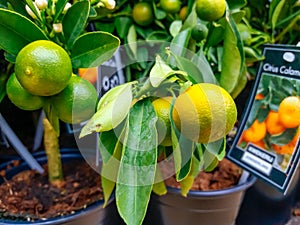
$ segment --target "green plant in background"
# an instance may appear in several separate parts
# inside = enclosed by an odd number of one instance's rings
[[[72,4],[66,0],[17,0],[0,0],[0,30],[1,34],[0,41],[0,48],[3,55],[0,62],[9,68],[1,68],[1,100],[7,91],[10,100],[20,108],[32,110],[28,105],[32,104],[34,98],[37,108],[42,107],[45,113],[44,126],[45,131],[44,140],[48,161],[49,180],[54,184],[60,185],[63,180],[62,167],[60,158],[58,138],[60,134],[59,119],[71,123],[78,123],[88,119],[94,111],[94,107],[97,101],[97,94],[95,88],[88,82],[73,74],[76,69],[97,66],[111,58],[121,42],[118,38],[107,32],[87,32],[88,18],[96,15],[95,8],[100,7],[112,8],[116,5],[114,1],[99,1],[91,3],[86,0],[76,2]],[[88,111],[83,111],[87,108],[86,102],[91,103]]]
[[[299,1],[295,0],[277,0],[273,1],[263,0],[264,1],[255,0],[253,1],[248,1],[247,5],[243,9],[246,14],[238,26],[244,45],[246,60],[249,67],[254,63],[259,61],[262,59],[261,54],[261,49],[264,44],[284,44],[297,45],[299,41],[299,26],[300,16],[299,18],[300,8]],[[249,68],[250,74],[254,77],[256,73],[255,68]]]

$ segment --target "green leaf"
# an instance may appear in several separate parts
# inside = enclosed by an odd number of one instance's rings
[[[247,1],[245,0],[227,0],[226,2],[228,3],[229,9],[233,10],[234,9],[238,9],[244,7],[247,3]]]
[[[112,194],[115,187],[115,182],[103,176],[101,176],[101,184],[103,191],[104,198],[104,202],[103,207],[106,207],[110,199],[111,195]],[[115,168],[112,170],[116,170]]]
[[[155,31],[151,32],[146,38],[146,41],[168,41],[170,40],[170,36],[167,32],[163,31]]]
[[[116,135],[114,130],[108,130],[110,131],[101,132],[99,135],[99,147],[103,163],[107,163],[112,156],[115,150],[115,146],[116,146],[118,141],[118,137]]]
[[[132,225],[140,225],[144,219],[151,194],[152,188],[154,181],[157,162],[157,131],[155,126],[157,119],[155,111],[149,99],[145,99],[136,103],[129,112],[128,128],[125,137],[123,150],[116,189],[116,201],[119,213],[126,223]]]
[[[282,146],[287,144],[292,140],[295,135],[297,131],[297,128],[289,128],[291,129],[287,129],[283,132],[277,135],[273,135],[270,137],[270,141],[273,145],[274,144]]]
[[[222,60],[222,68],[220,80],[220,85],[230,93],[231,93],[238,84],[239,78],[243,69],[244,61],[244,56],[242,43],[239,37],[240,37],[236,26],[232,18],[230,16],[228,22],[226,25],[224,37],[223,51]]]
[[[176,126],[172,117],[172,112],[171,114],[170,112],[171,129],[172,147],[173,149],[176,178],[177,181],[181,181],[187,177],[190,172],[191,168],[191,160],[195,146],[195,143],[189,139],[186,138],[182,135],[180,133],[176,127]],[[170,108],[171,113],[174,107],[174,103],[172,103]],[[173,102],[175,101],[173,98]]]
[[[69,0],[58,0],[55,4],[55,13],[53,21],[55,24],[63,11],[65,6],[68,1]]]
[[[31,42],[38,40],[45,40],[48,38],[39,27],[26,17],[12,11],[4,9],[0,9],[0,34],[1,32],[0,39],[0,47],[10,54],[16,56],[22,48]]]
[[[205,79],[204,78],[205,75],[200,71],[201,69],[201,67],[200,67],[194,63],[189,59],[179,56],[174,56],[176,60],[176,63],[179,69],[186,72],[188,77],[191,82],[195,84],[204,82]],[[213,77],[212,79],[209,80],[213,80]],[[208,73],[207,75],[209,75]]]
[[[72,5],[68,10],[63,18],[62,25],[63,23],[63,32],[66,39],[66,43],[69,49],[72,49],[72,47],[76,39],[81,34],[85,27],[89,14],[90,6],[89,1],[84,0],[86,1],[79,1]]]
[[[134,25],[131,25],[128,32],[127,38],[127,42],[129,47],[133,54],[136,59],[137,57],[137,33]]]
[[[120,141],[118,141],[113,143],[114,144],[112,156],[105,160],[107,160],[108,161],[103,162],[101,172],[102,185],[104,196],[104,206],[106,206],[115,187],[115,184],[117,179],[122,151],[122,145]],[[107,154],[106,149],[105,150],[100,147],[101,156],[103,157],[104,154]],[[108,140],[110,140],[109,137]]]
[[[25,1],[15,0],[2,0],[6,3],[4,3],[6,6],[4,7],[3,8],[7,8],[7,4],[8,3],[10,4],[14,11],[22,15],[27,16],[28,16],[28,14],[25,8],[26,3]],[[2,7],[0,3],[0,7],[1,9]]]
[[[197,23],[198,19],[198,16],[197,16],[195,8],[196,4],[193,4],[193,7],[190,14],[188,16],[184,22],[183,27],[182,25],[182,30],[193,28]]]
[[[207,152],[210,152],[212,154],[220,161],[225,157],[226,151],[226,139],[225,137],[216,141],[206,144],[206,150],[204,154]]]
[[[150,82],[153,87],[158,87],[161,83],[163,81],[171,74],[174,73],[173,69],[163,61],[159,55],[157,55],[156,58],[155,63],[150,72],[149,76]]]
[[[187,29],[182,31],[172,39],[172,41],[170,45],[170,49],[175,55],[180,56],[185,56],[191,35],[191,29]]]
[[[184,178],[184,179],[180,181],[180,185],[181,191],[182,196],[186,197],[192,186],[194,182],[194,178],[190,173],[189,175]]]
[[[278,19],[283,8],[284,7],[285,7],[286,2],[285,0],[281,0],[279,1],[274,1],[271,3],[270,12],[272,11],[271,16],[271,27],[274,33],[274,29],[275,30]]]
[[[169,29],[170,30],[170,34],[174,37],[180,32],[182,25],[182,21],[180,20],[176,20],[172,22]]]
[[[130,27],[133,23],[131,18],[123,16],[122,16],[115,18],[115,21],[114,21],[118,36],[122,39],[124,39],[128,33]]]
[[[6,74],[1,74],[0,72],[0,104],[1,102],[6,95],[6,82],[8,78],[8,75]]]
[[[131,89],[132,83],[126,83],[115,87],[111,89],[102,96],[98,104],[97,111],[88,122],[82,129],[79,138],[83,137],[94,132],[101,132],[108,131],[118,126],[126,117],[130,109],[131,103],[133,98]]]
[[[155,176],[155,181],[153,185],[152,191],[156,194],[160,196],[161,196],[167,193],[167,189],[164,180],[163,182],[163,177],[160,170],[157,165]]]
[[[242,73],[240,74],[238,82],[236,86],[232,91],[231,94],[232,98],[234,98],[235,99],[245,88],[248,81],[247,76],[247,68],[245,64],[243,67],[244,69]]]
[[[71,57],[73,68],[84,68],[95,67],[100,65],[111,58],[114,54],[120,44],[120,40],[115,36],[109,33],[105,32],[97,31],[99,32],[94,32],[86,33],[80,36],[76,39],[71,52]]]
[[[203,82],[208,83],[217,84],[217,81],[215,77],[211,67],[207,59],[206,58],[204,53],[203,50],[199,50],[192,58],[192,62],[198,67],[201,74],[202,74]]]

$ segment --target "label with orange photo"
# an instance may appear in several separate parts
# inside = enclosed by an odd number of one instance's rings
[[[300,143],[299,139],[300,135],[300,47],[281,45],[266,45],[263,50],[263,54],[265,58],[260,65],[256,76],[254,85],[236,135],[227,156],[231,160],[246,170],[269,183],[284,193],[286,192],[293,176],[298,167],[300,150]]]

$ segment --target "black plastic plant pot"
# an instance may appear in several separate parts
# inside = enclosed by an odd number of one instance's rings
[[[292,210],[294,206],[297,194],[299,185],[299,167],[294,176],[287,192],[285,195],[274,187],[259,179],[257,181],[252,187],[247,190],[236,221],[236,225],[282,225],[288,222],[292,215]]]
[[[157,204],[160,209],[160,215],[162,220],[162,224],[167,225],[200,225],[234,225],[245,191],[256,182],[256,178],[253,176],[249,176],[245,182],[230,188],[214,191],[190,191],[187,197],[181,196],[179,189],[172,188],[168,188],[168,193],[163,196],[154,196],[153,201]]]
[[[0,224],[3,225],[29,224],[36,225],[62,225],[60,224],[69,225],[84,225],[82,224],[91,225],[111,225],[110,218],[112,214],[111,210],[113,210],[109,203],[107,207],[103,208],[103,201],[99,201],[90,205],[84,209],[76,211],[74,214],[59,217],[51,219],[43,220],[32,222],[21,221],[11,220],[0,218]],[[61,157],[63,162],[74,159],[83,159],[80,153],[77,149],[63,149],[61,152]],[[8,179],[20,172],[25,170],[30,169],[25,162],[21,162],[19,166],[13,167],[7,170],[6,171],[6,178]],[[46,163],[46,155],[42,152],[38,152],[40,153],[35,154],[35,157],[40,164]],[[6,168],[8,161],[0,166],[0,170]],[[0,183],[4,182],[0,178]],[[111,198],[111,203],[113,200]]]

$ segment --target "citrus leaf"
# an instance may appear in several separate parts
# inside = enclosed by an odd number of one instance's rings
[[[99,32],[92,32],[83,34],[76,39],[71,52],[71,57],[73,68],[86,68],[95,67],[100,65],[111,58],[114,54],[120,44],[120,40],[115,36],[109,33],[105,32],[97,31]]]
[[[136,59],[137,57],[137,33],[134,25],[131,25],[128,31],[127,39],[128,45],[133,54]]]
[[[55,4],[55,11],[54,20],[53,18],[54,23],[56,23],[59,17],[63,11],[65,6],[68,1],[69,0],[58,0]],[[79,18],[79,15],[78,16]]]
[[[0,72],[0,104],[1,102],[6,95],[6,83],[8,76],[8,75],[3,73],[2,75]]]
[[[182,29],[182,30],[187,29],[189,29],[193,27],[197,24],[198,16],[197,18],[196,9],[195,11],[196,4],[193,4],[192,9],[190,13],[187,17],[185,21],[184,22]]]
[[[108,130],[110,131],[101,132],[99,135],[99,147],[103,163],[107,163],[114,153],[115,147],[117,145],[118,139],[116,135],[114,130]]]
[[[277,135],[272,135],[270,138],[270,143],[282,146],[287,144],[292,140],[295,135],[297,131],[297,128],[289,128],[291,129],[287,129],[283,132]]]
[[[180,181],[181,195],[185,197],[186,197],[189,191],[193,185],[194,181],[194,177],[192,176],[192,172],[190,172],[184,179]]]
[[[195,143],[181,135],[176,126],[172,117],[172,113],[170,113],[171,129],[172,146],[173,150],[174,158],[174,163],[176,175],[176,179],[177,181],[181,181],[187,177],[190,172],[191,168],[191,160],[195,146]],[[174,107],[174,103],[175,99],[174,98],[170,108],[170,112],[172,112]]]
[[[88,19],[90,7],[89,1],[79,1],[72,5],[68,10],[63,18],[62,25],[63,23],[63,32],[66,39],[66,42],[69,49],[72,49],[72,47],[77,37],[81,34],[85,27],[87,19]]]
[[[7,8],[9,9],[10,7],[6,7],[9,5],[11,5],[11,7],[16,12],[22,15],[27,16],[28,16],[28,14],[25,8],[26,3],[25,1],[15,0],[3,0],[5,5],[5,6],[2,6],[0,2],[0,8]]]
[[[164,80],[172,73],[174,72],[173,69],[164,62],[158,54],[156,57],[155,63],[150,72],[149,76],[150,82],[153,87],[158,87],[161,83]]]
[[[0,9],[0,34],[1,32],[0,39],[0,47],[10,54],[16,56],[21,49],[25,46],[31,42],[38,40],[46,40],[47,37],[40,28],[36,25],[30,20],[24,16],[15,12],[4,9]]]
[[[206,146],[206,152],[209,152],[216,156],[218,160],[222,160],[225,156],[226,152],[226,139],[225,137],[216,141],[208,143]]]
[[[174,37],[180,32],[182,25],[182,21],[180,20],[176,20],[172,22],[169,29],[170,30],[170,34]]]
[[[238,84],[238,81],[242,71],[243,71],[244,59],[243,46],[237,29],[232,17],[230,15],[225,29],[224,40],[222,60],[222,68],[220,80],[220,85],[230,93],[231,93]]]
[[[83,137],[94,132],[101,132],[108,131],[118,126],[125,118],[129,112],[132,101],[132,96],[131,87],[132,83],[126,83],[115,87],[111,89],[102,96],[98,104],[97,111],[88,122],[82,129],[79,138]]]
[[[155,176],[155,183],[153,185],[152,191],[156,194],[160,196],[161,196],[167,193],[167,189],[164,180],[163,182],[163,177],[159,168],[157,166]]]
[[[104,198],[104,202],[103,207],[106,207],[112,194],[115,187],[115,182],[109,179],[107,179],[103,176],[101,176],[101,184],[103,191]],[[115,171],[115,168],[114,169]]]
[[[180,56],[184,56],[188,47],[189,41],[191,34],[191,29],[187,29],[178,33],[172,40],[170,45],[170,49],[175,55]]]
[[[202,79],[203,77],[203,82],[208,83],[217,84],[217,81],[215,77],[211,67],[209,63],[204,54],[203,50],[199,50],[192,58],[192,62],[197,66],[201,74]]]
[[[130,27],[132,24],[133,23],[131,18],[124,16],[118,16],[120,17],[116,17],[114,22],[116,30],[118,35],[121,39],[125,39],[126,36]]]
[[[116,201],[119,213],[126,223],[132,225],[141,225],[145,216],[150,198],[155,176],[155,172],[157,164],[157,134],[156,125],[157,117],[153,106],[149,99],[145,99],[136,103],[130,110],[127,129],[125,136],[123,151],[116,187]]]
[[[286,4],[286,1],[285,0],[282,0],[278,1],[273,1],[271,4],[270,11],[273,10],[271,14],[270,13],[271,17],[271,27],[273,31],[275,30],[277,23],[278,20],[281,12],[282,10],[282,8],[284,8]],[[275,4],[276,6],[273,5]]]
[[[115,187],[115,185],[117,178],[120,162],[122,151],[122,147],[121,143],[118,141],[114,143],[112,157],[110,157],[105,163],[103,159],[103,162],[101,172],[102,185],[104,196],[104,206],[106,206]],[[104,150],[100,148],[101,156],[103,156],[103,154]],[[107,139],[110,140],[112,139]]]

